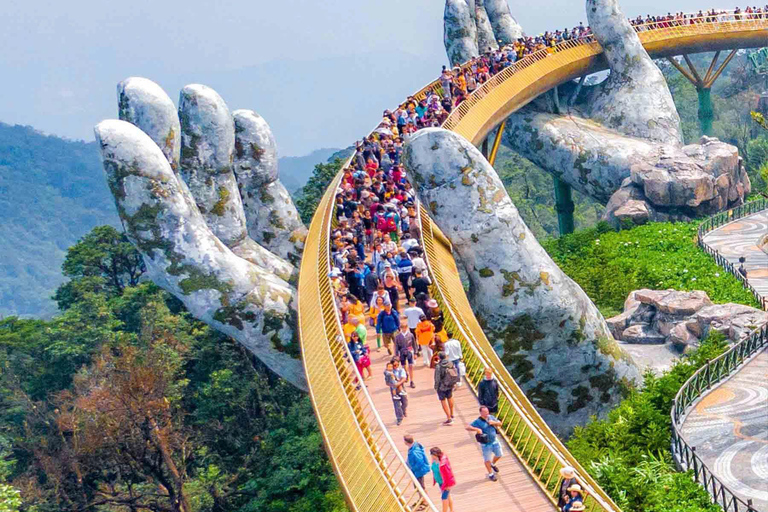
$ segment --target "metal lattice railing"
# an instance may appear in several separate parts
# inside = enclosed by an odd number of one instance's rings
[[[411,473],[380,418],[364,385],[359,390],[356,381],[359,377],[344,342],[337,309],[328,275],[330,234],[334,220],[334,196],[341,176],[341,172],[328,188],[319,205],[309,229],[300,272],[298,309],[301,346],[311,399],[328,455],[350,508],[355,511],[392,511],[437,510]],[[434,293],[445,315],[446,323],[460,338],[467,357],[467,381],[475,388],[485,365],[494,368],[502,389],[499,415],[503,422],[503,435],[517,456],[549,498],[554,502],[559,484],[559,469],[567,465],[576,468],[578,476],[589,491],[586,510],[615,511],[620,510],[552,433],[506,370],[483,333],[472,312],[459,280],[449,243],[427,216],[422,215],[425,237],[423,243],[435,281]],[[538,95],[574,76],[573,72],[594,69],[600,65],[601,47],[590,37],[560,43],[556,48],[535,52],[493,77],[456,108],[443,126],[472,140]],[[688,40],[693,35],[715,40],[724,35],[768,28],[768,19],[724,14],[717,21],[672,27],[657,23],[637,27],[642,42],[674,48],[678,40]],[[422,100],[430,91],[441,92],[440,81],[432,81],[413,95]],[[741,39],[733,38],[733,45],[740,44]]]
[[[692,470],[694,479],[708,491],[714,502],[718,504],[727,512],[751,511],[757,512],[750,500],[746,502],[734,494],[712,471],[696,453],[695,447],[690,446],[681,432],[681,428],[687,414],[692,406],[715,385],[733,375],[741,365],[768,344],[768,325],[763,325],[743,340],[715,359],[709,361],[685,382],[676,395],[671,412],[672,428],[672,455],[678,467],[682,470]],[[715,259],[717,264],[739,279],[765,309],[766,301],[732,263],[704,241],[704,236],[709,232],[730,222],[768,209],[768,201],[762,198],[727,211],[719,213],[703,221],[698,230],[698,245]]]
[[[502,423],[499,431],[522,464],[551,501],[556,505],[561,482],[559,470],[567,466],[573,467],[588,493],[584,502],[587,511],[620,511],[618,507],[570,453],[541,417],[506,369],[484,333],[471,308],[463,288],[452,252],[451,244],[430,219],[422,206],[420,211],[423,242],[427,262],[433,278],[432,293],[444,314],[446,330],[450,331],[462,343],[462,358],[466,366],[466,380],[475,392],[484,375],[485,368],[493,368],[499,385],[499,410],[496,416]]]

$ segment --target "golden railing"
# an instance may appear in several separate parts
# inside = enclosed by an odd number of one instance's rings
[[[309,229],[300,271],[298,302],[298,320],[302,351],[302,357],[311,399],[328,455],[351,510],[358,511],[412,511],[424,504],[419,510],[437,511],[410,471],[380,418],[365,387],[358,385],[358,375],[344,340],[334,296],[328,276],[329,266],[329,236],[333,221],[335,191],[341,176],[337,176],[323,196]]]
[[[355,511],[390,511],[437,510],[415,480],[381,420],[365,387],[357,388],[357,372],[344,342],[328,273],[330,235],[334,220],[334,198],[341,176],[340,172],[324,194],[310,225],[300,272],[298,308],[300,337],[310,396],[328,455],[350,508]],[[578,463],[549,428],[506,370],[484,334],[472,311],[459,279],[450,243],[422,210],[423,244],[434,280],[433,292],[446,318],[446,324],[461,341],[467,361],[467,380],[475,390],[485,366],[494,368],[501,390],[499,415],[503,423],[503,436],[518,458],[553,503],[560,483],[559,468],[573,466],[588,491],[587,510],[619,511],[617,506]],[[443,126],[477,143],[510,114],[543,92],[568,80],[606,67],[600,46],[590,37],[566,41],[552,48],[531,54],[493,77],[456,108]],[[705,21],[706,15],[692,24],[667,27],[654,23],[635,27],[651,56],[675,55],[681,53],[768,45],[768,17],[757,18],[726,13],[718,15],[718,22]],[[442,90],[437,79],[412,95],[419,101],[429,92]]]
[[[589,493],[584,502],[587,511],[620,511],[618,507],[570,453],[544,421],[508,372],[481,328],[468,302],[452,252],[451,244],[431,220],[422,205],[420,215],[424,248],[433,283],[431,294],[437,301],[444,313],[446,330],[462,343],[462,356],[466,366],[466,380],[475,392],[484,375],[484,368],[493,368],[500,389],[498,418],[503,424],[499,430],[519,460],[551,501],[556,505],[561,482],[559,470],[567,466],[574,467],[577,476]]]

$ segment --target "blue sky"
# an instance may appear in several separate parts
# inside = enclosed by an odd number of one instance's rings
[[[93,124],[116,115],[115,84],[126,76],[139,75],[158,81],[175,101],[180,87],[194,81],[216,87],[232,109],[249,107],[263,114],[275,131],[281,155],[302,155],[320,147],[346,147],[371,128],[380,112],[436,76],[445,59],[442,38],[443,0],[223,0],[216,2],[193,0],[133,0],[127,3],[90,0],[2,0],[4,20],[0,42],[0,122],[31,125],[47,133],[91,141]],[[584,0],[510,0],[511,11],[529,34],[573,25],[584,19]],[[693,0],[625,0],[621,2],[625,14],[690,11],[709,6]]]

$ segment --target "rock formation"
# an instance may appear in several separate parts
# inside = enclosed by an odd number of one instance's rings
[[[697,144],[683,146],[680,120],[663,76],[643,47],[637,34],[621,11],[616,0],[586,0],[589,24],[597,40],[603,47],[610,71],[609,77],[598,86],[586,87],[564,84],[552,93],[559,95],[557,105],[569,106],[566,113],[545,98],[532,102],[508,118],[503,143],[578,190],[607,205],[605,219],[617,226],[626,222],[641,224],[648,221],[689,220],[741,204],[751,187],[735,147],[711,138],[704,138]],[[452,21],[451,34],[470,33],[457,23],[472,24],[462,18]],[[446,48],[455,48],[457,43],[450,38],[446,20]],[[449,52],[449,58],[454,62],[458,52]],[[465,52],[461,57],[472,57]]]
[[[639,372],[614,341],[602,316],[580,287],[562,272],[539,244],[520,216],[495,171],[476,148],[459,136],[443,129],[424,129],[412,136],[406,145],[404,160],[421,201],[430,206],[433,219],[452,242],[459,265],[465,269],[470,282],[469,299],[486,333],[510,371],[549,423],[559,433],[565,435],[576,425],[584,424],[590,416],[608,411],[621,398],[621,385],[637,378]]]
[[[695,348],[713,330],[720,332],[733,342],[742,340],[756,329],[768,322],[768,312],[740,304],[713,304],[706,293],[702,291],[683,292],[672,290],[653,290],[644,289],[631,292],[625,302],[623,313],[607,320],[608,325],[616,339],[627,343],[638,344],[672,344],[680,354],[691,348]]]
[[[296,290],[288,281],[294,273],[294,266],[249,237],[246,230],[247,216],[260,215],[253,223],[266,226],[272,218],[284,218],[286,210],[295,212],[291,203],[262,201],[260,207],[244,210],[239,188],[250,191],[254,185],[252,175],[240,182],[234,170],[257,169],[260,152],[251,149],[248,164],[236,151],[237,142],[271,139],[274,153],[274,141],[265,122],[236,123],[223,100],[212,89],[199,85],[186,86],[182,91],[177,115],[172,102],[159,86],[146,79],[130,78],[118,86],[120,120],[105,120],[94,127],[107,179],[128,237],[141,253],[152,281],[181,300],[192,315],[237,340],[275,372],[301,388],[307,388],[299,359],[296,335]],[[269,177],[262,178],[262,183],[278,184],[275,164],[265,163]],[[293,234],[303,232],[301,224],[294,224]]]
[[[483,52],[487,52],[489,48],[497,49],[499,41],[507,45],[523,35],[523,31],[512,16],[506,0],[446,0],[444,18],[444,42],[449,60],[453,66],[460,65],[477,56]]]

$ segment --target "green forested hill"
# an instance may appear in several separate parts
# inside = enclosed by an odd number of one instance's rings
[[[56,313],[56,305],[49,297],[64,280],[60,268],[68,247],[95,226],[105,224],[119,225],[119,221],[103,175],[96,144],[65,140],[57,137],[43,135],[30,127],[0,124],[0,236],[0,317],[13,314],[48,317]]]

